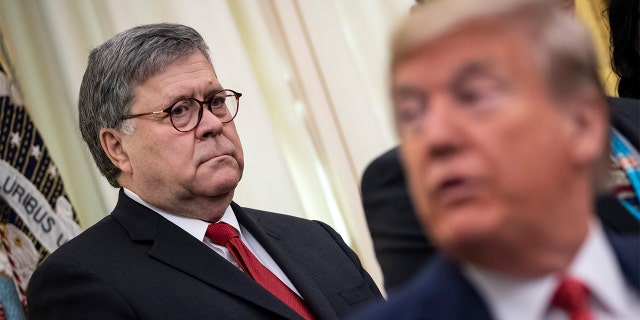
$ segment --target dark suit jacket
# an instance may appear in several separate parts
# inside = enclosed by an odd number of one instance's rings
[[[409,280],[424,264],[435,251],[435,249],[425,235],[416,218],[405,184],[405,179],[403,171],[398,155],[398,150],[395,148],[384,153],[369,164],[363,174],[361,182],[361,190],[362,202],[369,230],[372,237],[375,253],[383,274],[385,288],[390,295]]]
[[[608,98],[610,110],[610,117],[611,125],[622,133],[629,141],[633,145],[638,149],[640,146],[640,100],[625,98],[615,98],[612,97]]]
[[[410,285],[406,286],[386,303],[379,303],[369,307],[351,318],[364,320],[377,319],[430,319],[465,320],[470,319],[479,320],[492,319],[491,312],[483,298],[461,272],[457,264],[438,254],[412,281]],[[624,236],[609,234],[609,239],[625,277],[626,282],[637,291],[640,291],[640,235],[628,235]]]
[[[121,190],[118,203],[111,214],[51,254],[33,274],[27,291],[29,319],[265,319],[300,319],[296,313],[237,268],[180,228],[144,206],[127,197]],[[381,299],[381,295],[370,276],[362,267],[356,255],[329,226],[321,222],[245,208],[231,203],[238,220],[265,248],[296,287],[316,316],[321,319],[343,318],[358,306],[368,301]]]

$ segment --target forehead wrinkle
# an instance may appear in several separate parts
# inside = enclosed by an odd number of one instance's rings
[[[174,87],[161,98],[166,104],[174,103],[182,99],[191,98],[195,98],[201,100],[218,92],[224,89],[220,84],[214,71],[209,78],[209,70],[195,70],[195,71],[179,74],[178,78],[174,77],[167,79],[162,83],[160,85],[160,91],[164,91],[162,89],[177,83],[182,83]],[[191,83],[185,84],[184,82],[186,75],[194,75],[190,78],[197,78],[199,73],[204,73],[205,82]],[[198,96],[197,92],[202,92],[202,96]],[[165,82],[169,80],[174,80],[170,82]]]

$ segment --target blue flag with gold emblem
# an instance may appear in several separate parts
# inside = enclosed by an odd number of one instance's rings
[[[26,289],[31,275],[40,262],[61,245],[79,233],[80,229],[76,215],[65,192],[62,180],[39,133],[24,107],[16,88],[7,75],[6,66],[0,66],[0,255],[0,320],[9,319],[26,319]]]

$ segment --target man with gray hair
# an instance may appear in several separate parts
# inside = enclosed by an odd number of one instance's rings
[[[393,295],[388,303],[372,306],[354,318],[361,319],[635,319],[640,312],[640,239],[638,235],[620,236],[605,231],[595,214],[594,198],[607,176],[607,140],[609,132],[607,102],[597,75],[595,54],[588,32],[554,0],[449,0],[429,2],[415,10],[397,30],[392,41],[391,66],[391,93],[401,155],[413,204],[424,228],[441,252],[405,287]]]
[[[174,24],[151,24],[126,30],[92,50],[80,89],[79,118],[81,132],[100,171],[114,187],[120,188],[119,200],[112,213],[50,255],[34,273],[28,287],[28,311],[31,319],[325,319],[344,318],[362,303],[383,297],[355,254],[332,228],[321,222],[241,207],[231,200],[244,168],[243,150],[234,123],[242,93],[222,86],[217,77],[205,43],[200,34],[186,26]]]

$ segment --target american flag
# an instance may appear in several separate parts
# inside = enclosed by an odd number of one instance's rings
[[[42,138],[28,114],[13,82],[6,72],[8,68],[6,56],[0,54],[0,133],[0,316],[0,320],[9,319],[26,319],[26,289],[31,275],[37,266],[54,250],[80,232],[77,216],[64,189],[63,182],[55,165],[51,158]]]

